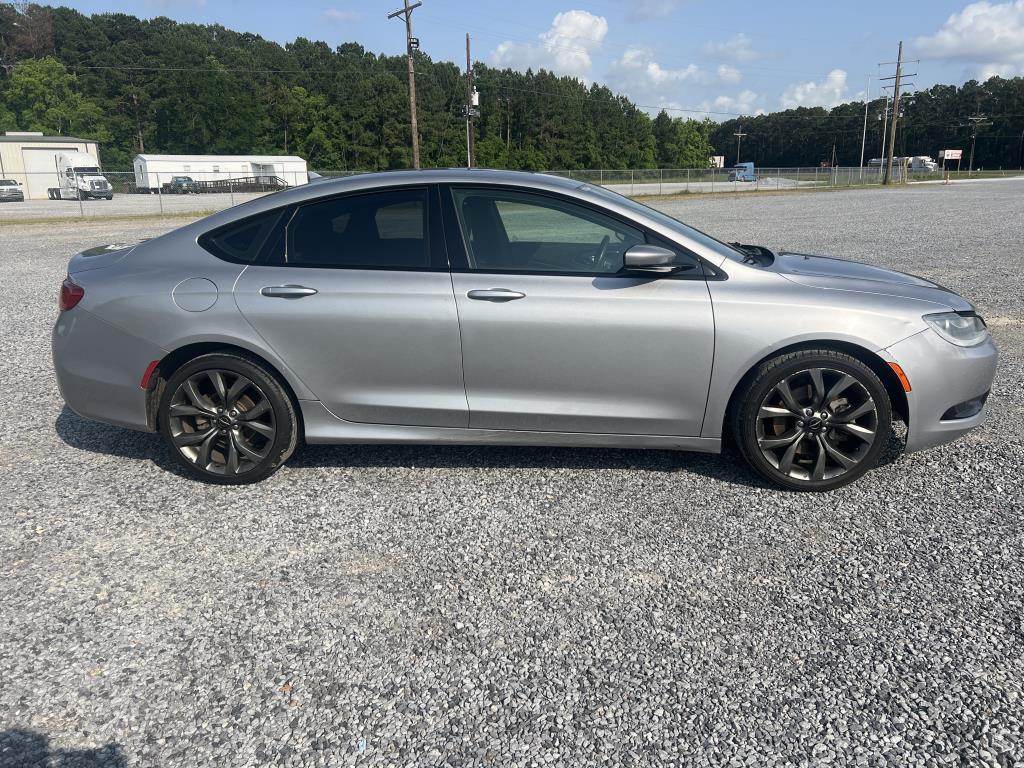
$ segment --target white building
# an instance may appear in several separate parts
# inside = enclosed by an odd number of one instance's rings
[[[82,153],[90,155],[98,160],[98,145],[96,141],[71,137],[46,136],[38,132],[19,132],[9,131],[0,137],[0,178],[12,179],[22,184],[27,199],[48,199],[47,189],[61,186],[60,178],[57,168],[57,156],[62,153]]]
[[[174,176],[188,176],[196,182],[249,179],[260,177],[276,177],[290,187],[308,183],[308,171],[306,161],[300,157],[288,156],[238,155],[234,156],[138,154],[133,161],[136,185],[140,190],[149,189],[155,191],[172,180]]]

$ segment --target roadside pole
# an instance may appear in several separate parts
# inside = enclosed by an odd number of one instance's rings
[[[162,195],[162,186],[160,180],[160,174],[158,173],[156,174],[157,184],[157,188],[159,207],[161,216],[164,212],[163,208]]]
[[[899,41],[898,58],[896,62],[896,73],[894,77],[893,113],[891,122],[889,128],[888,149],[887,156],[885,160],[885,169],[883,177],[883,185],[887,185],[891,182],[891,178],[893,162],[893,154],[895,149],[896,127],[899,105],[900,88],[902,76],[902,41]]]
[[[863,178],[864,160],[865,155],[867,122],[869,102],[869,98],[870,76],[869,76],[866,83],[865,98],[864,116],[862,136],[862,144],[860,158],[860,178]]]

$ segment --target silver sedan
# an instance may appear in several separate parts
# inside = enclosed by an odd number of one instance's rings
[[[766,479],[790,489],[827,491],[854,480],[874,465],[890,440],[893,418],[907,423],[907,452],[949,442],[982,423],[998,355],[983,320],[967,300],[927,280],[849,261],[722,242],[628,198],[578,182],[529,173],[441,170],[372,174],[310,184],[246,203],[143,243],[97,247],[71,258],[53,334],[53,357],[59,387],[68,406],[81,416],[132,429],[159,431],[180,463],[197,478],[215,483],[244,483],[265,479],[286,461],[299,443],[422,443],[624,447],[719,452],[727,441]]]

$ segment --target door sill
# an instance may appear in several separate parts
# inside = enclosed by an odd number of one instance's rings
[[[460,445],[510,445],[564,447],[600,447],[674,450],[713,453],[721,453],[721,439],[682,436],[500,430],[372,424],[349,422],[336,418],[318,401],[300,401],[306,442],[310,444],[437,444]]]

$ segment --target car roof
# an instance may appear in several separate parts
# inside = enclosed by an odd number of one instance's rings
[[[551,187],[563,190],[576,189],[582,185],[582,181],[536,172],[478,168],[442,168],[418,170],[400,170],[359,173],[337,178],[323,177],[324,181],[318,180],[316,196],[322,195],[331,186],[336,186],[339,191],[358,188],[370,188],[429,183],[480,183],[497,184],[504,183],[520,186]]]

